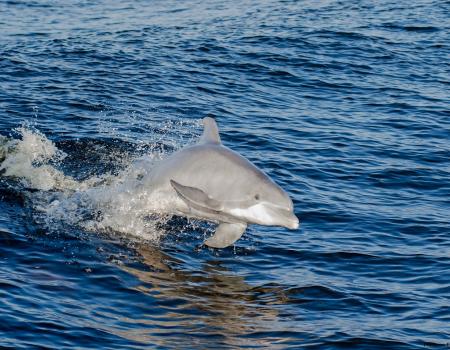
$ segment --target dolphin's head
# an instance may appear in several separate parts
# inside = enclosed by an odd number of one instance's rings
[[[238,208],[231,208],[230,213],[234,216],[244,220],[249,223],[271,226],[281,226],[290,229],[297,229],[299,226],[299,221],[294,212],[293,202],[287,193],[279,186],[270,179],[265,173],[254,167],[252,173],[248,175],[248,180],[245,185],[245,196],[248,200],[241,202]]]
[[[290,229],[297,229],[299,226],[299,221],[294,212],[293,202],[286,192],[271,180],[264,175],[266,179],[253,188],[251,188],[251,194],[253,198],[253,203],[245,210],[248,221],[261,225],[280,226]]]

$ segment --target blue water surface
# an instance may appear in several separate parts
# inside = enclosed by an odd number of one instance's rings
[[[40,131],[68,155],[60,166],[64,172],[80,178],[120,169],[117,153],[133,159],[155,146],[170,151],[201,134],[200,119],[208,115],[216,117],[224,144],[241,153],[266,172],[291,195],[302,227],[294,231],[276,227],[252,226],[234,247],[215,251],[202,246],[207,226],[189,226],[179,217],[166,224],[167,235],[156,245],[129,243],[126,238],[86,230],[66,224],[52,229],[39,221],[29,200],[43,194],[26,188],[18,179],[0,176],[0,348],[109,349],[218,349],[222,348],[313,349],[448,349],[450,341],[450,6],[448,1],[345,1],[123,1],[13,0],[0,2],[0,135],[18,138],[14,129],[25,123]]]

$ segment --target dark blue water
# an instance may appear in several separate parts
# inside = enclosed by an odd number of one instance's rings
[[[190,224],[178,217],[161,226],[165,234],[157,243],[132,238],[105,230],[88,230],[65,219],[71,215],[63,208],[58,219],[45,217],[37,210],[60,191],[33,188],[19,176],[0,176],[0,348],[112,349],[143,348],[174,349],[260,348],[275,349],[448,349],[450,340],[450,7],[447,1],[226,1],[0,1],[0,135],[20,139],[20,125],[40,132],[68,156],[52,165],[64,174],[82,180],[108,173],[116,176],[136,158],[159,150],[166,154],[196,139],[201,132],[200,119],[208,114],[216,117],[224,144],[246,156],[265,171],[291,195],[302,227],[297,231],[253,225],[235,247],[214,251],[201,245],[210,228],[202,223]]]

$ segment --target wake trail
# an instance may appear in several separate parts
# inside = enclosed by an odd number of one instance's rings
[[[82,181],[66,174],[61,170],[67,155],[42,133],[29,127],[16,128],[20,138],[8,138],[0,135],[0,179],[13,179],[28,191],[26,195],[33,210],[35,220],[51,231],[69,225],[77,226],[89,231],[103,231],[131,235],[139,239],[157,242],[164,233],[159,227],[171,218],[159,214],[165,205],[164,198],[154,191],[151,184],[142,180],[148,177],[156,163],[168,155],[160,151],[154,151],[138,157],[131,157],[126,165],[120,171],[89,176]],[[175,148],[180,148],[182,144],[177,144]]]

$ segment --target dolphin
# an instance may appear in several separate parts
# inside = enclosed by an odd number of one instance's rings
[[[170,214],[195,218],[218,223],[215,233],[203,242],[208,246],[214,248],[224,248],[231,245],[241,237],[249,224],[255,224],[271,226],[281,226],[290,229],[298,229],[299,221],[294,212],[293,202],[286,192],[264,173],[248,160],[222,144],[216,122],[213,118],[207,117],[203,119],[204,130],[200,139],[196,144],[181,149],[160,162],[148,175],[146,180],[159,195],[158,198],[164,198],[166,211]]]

